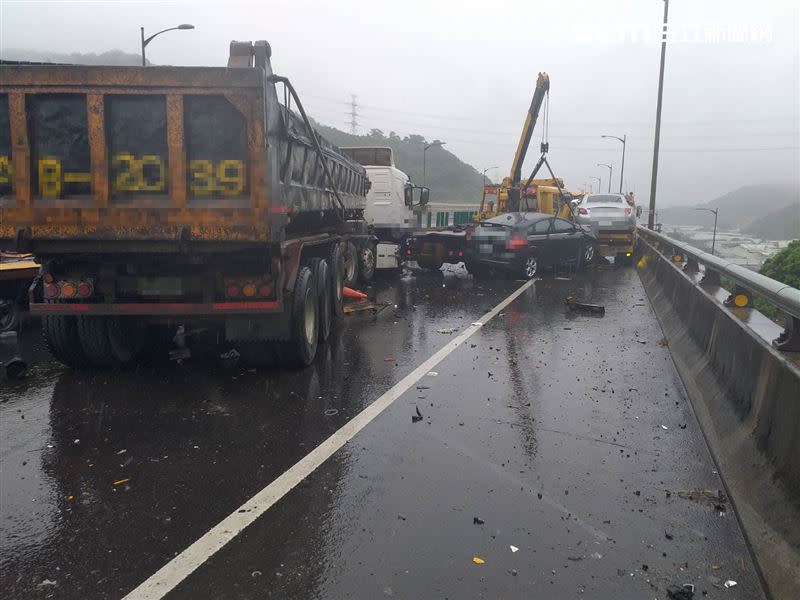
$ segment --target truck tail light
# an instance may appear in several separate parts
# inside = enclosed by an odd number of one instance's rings
[[[77,293],[77,288],[75,284],[69,281],[61,282],[60,291],[60,297],[69,299],[75,297]]]
[[[87,298],[93,294],[93,287],[91,283],[84,281],[79,283],[77,290],[77,295],[82,298]]]
[[[260,298],[271,297],[274,292],[273,284],[272,280],[268,278],[260,279],[256,277],[249,277],[245,279],[235,280],[227,280],[225,287],[225,293],[226,297],[231,299],[242,298],[250,299],[260,297]]]
[[[578,209],[578,213],[581,215],[587,215],[589,214],[589,210],[585,208],[581,207]]]
[[[509,250],[515,251],[519,250],[528,246],[527,240],[521,236],[512,236],[506,243],[506,248]]]
[[[44,287],[44,294],[45,298],[49,299],[53,299],[59,296],[59,288],[56,284],[52,283],[47,283]]]

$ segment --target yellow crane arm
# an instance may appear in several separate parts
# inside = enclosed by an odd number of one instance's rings
[[[549,76],[542,71],[538,76],[536,86],[530,107],[527,114],[513,162],[510,176],[512,181],[512,185],[518,188],[521,180],[521,171],[542,103],[546,94],[549,90],[550,84]]]

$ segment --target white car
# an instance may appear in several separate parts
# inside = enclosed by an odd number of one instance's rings
[[[607,193],[609,194],[587,194],[577,206],[576,219],[578,223],[589,226],[595,234],[618,232],[630,232],[636,227],[636,216],[635,209],[628,203],[623,194]]]

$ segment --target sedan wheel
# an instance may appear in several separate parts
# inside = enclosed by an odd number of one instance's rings
[[[583,258],[584,265],[589,265],[593,262],[595,255],[595,248],[594,244],[589,243],[584,249],[584,253]]]
[[[538,265],[537,258],[533,256],[529,256],[526,260],[524,268],[524,273],[526,278],[530,279],[534,277],[537,273]]]

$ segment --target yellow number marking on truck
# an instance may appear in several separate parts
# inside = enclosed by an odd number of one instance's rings
[[[12,165],[8,156],[0,156],[0,185],[5,184],[11,184],[12,180],[13,172]]]
[[[164,163],[159,156],[150,154],[139,157],[125,151],[112,157],[112,172],[116,173],[112,186],[112,193],[125,192],[161,192],[166,190],[166,169]],[[158,174],[155,178],[145,176],[145,169],[149,167],[148,172]]]
[[[38,161],[38,173],[39,195],[45,197],[60,197],[62,190],[62,170],[61,161],[52,157],[46,157]]]
[[[238,160],[223,160],[215,165],[212,161],[203,159],[190,160],[189,166],[190,178],[190,190],[193,195],[207,196],[219,193],[225,196],[235,196],[241,194],[245,188],[246,182],[246,174],[244,161]]]

